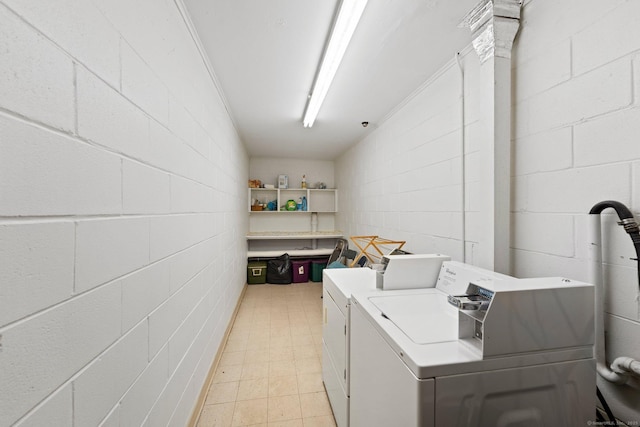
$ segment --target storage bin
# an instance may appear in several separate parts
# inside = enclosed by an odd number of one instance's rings
[[[312,260],[311,265],[310,280],[313,282],[322,282],[323,275],[322,272],[325,267],[326,269],[326,262],[322,260]]]
[[[267,263],[262,261],[248,262],[247,273],[247,284],[266,284],[266,279]]]
[[[293,282],[296,283],[309,282],[309,272],[310,260],[292,260],[293,272]]]
[[[288,284],[292,283],[292,264],[289,255],[286,253],[279,257],[268,261],[267,262],[267,275],[266,279],[268,284]]]

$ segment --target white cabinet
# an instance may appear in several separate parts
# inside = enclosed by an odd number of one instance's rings
[[[307,208],[306,212],[338,212],[338,204],[337,189],[279,189],[249,188],[248,197],[248,208],[249,212],[262,214],[275,212],[290,213],[301,213],[305,211],[289,211],[281,209],[289,199],[297,202],[301,197],[306,197],[307,201]],[[252,206],[257,199],[258,204],[267,205],[269,202],[276,201],[276,210],[252,210]]]

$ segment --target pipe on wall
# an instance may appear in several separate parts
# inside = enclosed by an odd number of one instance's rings
[[[458,51],[455,56],[460,73],[460,103],[461,131],[460,144],[461,166],[461,254],[462,262],[467,262],[466,257],[466,186],[465,182],[466,178],[465,165],[465,100],[465,95],[464,91],[465,87],[465,78],[464,69],[461,60],[461,55]]]

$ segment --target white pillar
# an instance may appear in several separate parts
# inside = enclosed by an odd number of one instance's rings
[[[511,52],[513,41],[518,30],[521,4],[519,0],[486,0],[471,11],[465,18],[462,25],[470,28],[473,40],[472,44],[481,61],[480,76],[481,111],[480,115],[482,138],[484,145],[481,169],[482,173],[480,194],[483,235],[480,245],[479,265],[508,275],[511,269],[510,254],[511,141]]]

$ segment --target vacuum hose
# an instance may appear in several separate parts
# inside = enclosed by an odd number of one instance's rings
[[[592,282],[595,286],[596,296],[596,305],[595,320],[596,324],[595,347],[597,370],[601,377],[611,382],[618,384],[625,384],[629,374],[640,375],[640,362],[630,358],[624,357],[617,358],[609,369],[606,363],[605,354],[604,331],[604,288],[602,268],[601,230],[600,213],[607,208],[614,208],[620,220],[618,224],[622,226],[632,239],[636,253],[636,261],[638,261],[638,283],[640,287],[640,229],[631,212],[624,204],[616,201],[603,201],[593,206],[590,212],[590,250],[591,266],[590,273]]]

